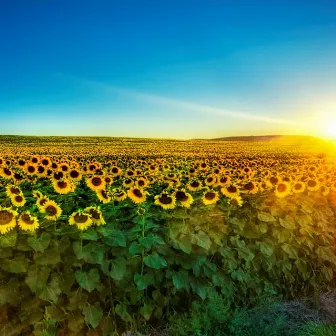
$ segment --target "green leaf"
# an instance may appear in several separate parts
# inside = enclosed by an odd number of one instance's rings
[[[152,274],[147,273],[143,275],[142,275],[138,273],[134,274],[134,282],[136,283],[138,290],[144,290],[149,286],[154,284],[154,278]]]
[[[259,244],[260,249],[261,253],[267,257],[271,257],[273,255],[274,251],[274,249],[272,245],[265,243],[264,244],[263,242]]]
[[[175,287],[177,290],[184,289],[188,289],[189,287],[189,277],[188,272],[184,271],[181,271],[174,273],[172,277],[173,283]]]
[[[108,245],[108,246],[115,247],[121,246],[122,247],[126,247],[126,238],[122,231],[112,229],[114,230],[111,230],[111,235],[104,238],[104,243]]]
[[[257,215],[258,219],[261,221],[268,222],[272,222],[276,221],[276,218],[270,214],[265,212],[259,212]]]
[[[76,271],[75,274],[75,278],[78,283],[80,287],[90,292],[92,292],[100,283],[100,279],[99,274],[97,269],[93,268],[88,272],[80,271]]]
[[[27,239],[28,245],[34,249],[35,251],[42,252],[49,246],[51,238],[51,235],[47,233],[43,233],[38,237],[30,237]]]
[[[139,240],[140,244],[144,247],[146,248],[150,248],[155,245],[165,244],[165,243],[160,236],[150,233],[147,237],[141,237]]]
[[[129,247],[129,253],[132,255],[139,254],[143,253],[142,252],[143,247],[139,244],[136,242],[132,242],[130,246]]]
[[[25,280],[26,284],[28,285],[32,292],[36,294],[41,292],[46,284],[50,274],[50,268],[45,266],[39,267],[36,265],[32,265],[29,269],[27,276]]]
[[[23,256],[19,256],[14,259],[5,259],[1,261],[0,266],[2,269],[10,273],[26,273],[28,268],[28,260]]]
[[[201,231],[200,230],[197,234],[193,234],[191,238],[191,241],[197,245],[207,250],[209,250],[211,246],[212,243],[210,238],[209,237],[205,232]]]
[[[96,328],[99,324],[101,320],[103,315],[103,311],[99,304],[95,305],[91,305],[89,304],[83,308],[83,313],[85,322],[91,326],[92,328]]]
[[[73,249],[76,256],[80,261],[81,259],[85,260],[85,262],[93,264],[98,264],[102,265],[104,261],[105,248],[104,245],[95,243],[89,243],[83,246],[81,244],[78,240],[73,243]]]
[[[297,250],[295,248],[288,244],[283,244],[282,247],[283,250],[288,254],[290,258],[294,259],[298,259],[298,257]]]
[[[122,257],[118,257],[118,258],[112,261],[111,264],[111,270],[109,274],[114,280],[122,280],[125,275],[127,271],[126,263],[126,259]]]
[[[279,218],[280,225],[287,229],[292,230],[296,229],[297,227],[296,223],[293,217],[288,215],[284,218],[286,219]]]
[[[148,321],[152,315],[153,311],[154,311],[155,307],[154,303],[148,300],[148,302],[145,302],[144,306],[140,308],[140,314]]]
[[[48,249],[41,255],[35,255],[34,257],[35,263],[39,265],[54,265],[61,262],[60,254],[58,249],[55,246],[54,248]]]
[[[16,243],[17,237],[17,232],[16,230],[12,230],[4,235],[0,235],[0,247],[14,247]]]
[[[121,304],[117,304],[115,308],[115,310],[116,314],[122,318],[125,322],[131,322],[132,320],[132,318],[130,314],[128,313],[127,308],[125,305]]]
[[[38,296],[43,300],[48,301],[52,301],[55,303],[57,303],[59,295],[61,294],[61,290],[59,284],[59,278],[55,275],[54,274],[51,278],[51,281],[44,286],[42,290],[39,294]]]
[[[148,255],[145,257],[144,258],[144,262],[147,266],[151,268],[158,269],[163,268],[167,266],[167,263],[165,259],[159,255],[157,254],[159,253],[155,252],[150,255]]]
[[[87,231],[81,232],[80,237],[81,239],[86,240],[97,241],[98,239],[98,235],[94,228],[92,227],[91,227],[86,230]]]

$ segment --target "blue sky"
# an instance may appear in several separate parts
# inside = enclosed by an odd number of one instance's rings
[[[0,8],[0,134],[55,135],[88,135],[181,138],[192,138],[240,135],[277,134],[321,134],[328,124],[336,122],[336,2],[323,0],[315,1],[249,1],[129,0],[125,1],[1,0]]]

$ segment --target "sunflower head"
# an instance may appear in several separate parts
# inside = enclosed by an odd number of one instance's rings
[[[163,192],[159,195],[155,196],[155,201],[154,203],[160,206],[164,209],[171,209],[175,208],[176,199],[175,196],[169,194],[165,192]]]
[[[16,218],[18,214],[17,212],[9,208],[4,208],[0,207],[0,233],[3,234],[4,234],[13,229],[16,225]]]
[[[22,230],[29,231],[35,231],[39,226],[38,219],[35,217],[31,215],[29,211],[28,211],[20,214],[18,221],[18,224]]]
[[[69,224],[72,225],[76,225],[78,229],[83,230],[87,229],[87,228],[93,224],[90,214],[82,212],[74,212],[69,218]]]
[[[146,193],[143,189],[134,187],[132,188],[130,188],[127,193],[129,198],[135,203],[143,203],[146,199]]]

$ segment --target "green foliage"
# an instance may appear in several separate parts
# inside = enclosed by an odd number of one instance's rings
[[[286,317],[281,312],[245,311],[240,308],[247,305],[247,298],[252,301],[265,294],[278,294],[286,298],[306,295],[335,286],[334,271],[336,264],[334,241],[336,234],[336,217],[328,204],[319,196],[315,196],[315,203],[309,202],[309,196],[291,196],[284,200],[273,199],[274,208],[263,207],[262,199],[254,199],[240,208],[229,208],[222,198],[217,205],[203,209],[176,209],[165,211],[150,204],[141,205],[144,214],[138,215],[138,206],[128,201],[104,204],[101,209],[107,225],[93,226],[82,232],[67,224],[65,218],[61,218],[56,224],[41,220],[41,228],[35,233],[12,231],[0,237],[0,316],[7,316],[4,325],[13,322],[13,318],[6,313],[14,308],[20,320],[26,320],[37,329],[52,333],[57,330],[84,335],[91,328],[102,334],[111,335],[115,332],[167,320],[172,314],[173,330],[179,335],[251,335],[258,330],[258,335],[286,335]],[[70,213],[78,206],[65,195],[64,199],[66,215]],[[189,314],[184,314],[192,305],[194,310]],[[45,328],[45,321],[56,321]],[[81,184],[75,192],[81,194]]]

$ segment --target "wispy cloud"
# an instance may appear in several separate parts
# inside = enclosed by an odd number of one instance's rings
[[[272,124],[279,124],[297,126],[303,125],[303,123],[296,120],[291,120],[264,116],[257,113],[249,113],[214,107],[202,104],[198,104],[188,101],[170,98],[148,93],[140,92],[135,90],[127,89],[112,85],[102,82],[93,80],[76,78],[82,83],[97,87],[106,92],[117,92],[134,98],[143,100],[149,103],[159,104],[164,106],[168,105],[177,109],[181,110],[185,109],[204,114],[212,114],[247,120],[256,121]],[[69,77],[66,75],[62,74],[62,76]],[[73,76],[68,76],[74,78]]]

